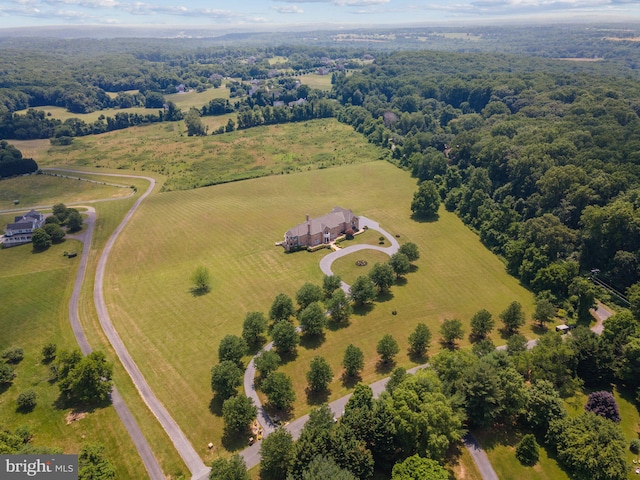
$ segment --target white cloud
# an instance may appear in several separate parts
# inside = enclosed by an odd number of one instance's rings
[[[271,8],[282,14],[301,14],[305,11],[298,6],[294,4],[291,5],[275,6]]]

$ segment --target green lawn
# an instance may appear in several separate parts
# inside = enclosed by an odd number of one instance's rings
[[[240,334],[243,318],[250,310],[267,312],[274,297],[281,292],[294,296],[297,289],[308,280],[320,284],[323,278],[317,262],[329,251],[288,253],[275,246],[287,229],[301,221],[306,213],[314,216],[324,214],[337,204],[380,222],[387,231],[400,235],[400,242],[417,242],[422,254],[415,272],[408,275],[406,285],[393,287],[390,295],[365,315],[355,315],[347,328],[328,331],[324,342],[300,348],[298,359],[282,368],[293,377],[298,394],[294,417],[307,412],[304,377],[311,357],[317,353],[327,357],[336,373],[329,399],[337,398],[350,391],[339,382],[339,366],[345,346],[353,341],[364,350],[367,364],[362,377],[367,384],[387,374],[376,370],[375,344],[386,332],[395,335],[403,349],[397,360],[399,365],[412,366],[406,354],[407,338],[417,322],[427,322],[436,337],[442,319],[458,317],[467,325],[474,312],[485,307],[496,315],[515,299],[521,302],[529,315],[532,310],[532,296],[506,273],[504,267],[454,215],[443,211],[438,222],[419,223],[411,219],[409,208],[416,181],[389,163],[378,161],[335,168],[256,179],[188,191],[164,193],[148,198],[116,244],[107,273],[107,300],[115,326],[150,384],[196,446],[212,441],[217,455],[221,446],[222,418],[209,412],[211,396],[209,381],[210,369],[217,361],[217,344],[226,333]],[[212,272],[212,292],[196,298],[189,293],[191,273],[202,264]],[[529,327],[523,333],[533,336]]]
[[[330,91],[332,87],[331,81],[332,75],[321,75],[313,73],[314,74],[310,74],[302,75],[298,77],[301,82],[302,83],[310,87],[325,91]]]
[[[81,245],[78,241],[68,240],[41,253],[33,254],[30,245],[0,250],[0,289],[3,299],[0,303],[0,351],[10,347],[22,347],[26,356],[16,367],[17,375],[12,385],[0,395],[0,425],[12,429],[24,424],[28,425],[34,434],[33,444],[60,447],[67,453],[77,453],[83,444],[95,442],[106,445],[108,458],[117,466],[117,478],[142,478],[146,473],[138,456],[130,454],[134,448],[128,435],[112,407],[96,409],[80,420],[68,423],[67,419],[70,410],[56,407],[58,389],[55,383],[50,383],[48,366],[41,363],[41,349],[46,343],[53,342],[60,348],[71,349],[77,347],[68,320],[68,301],[79,258],[69,259],[61,255],[64,250],[81,250]],[[37,395],[37,405],[31,413],[17,413],[15,401],[18,395],[28,389],[33,389]]]
[[[136,127],[95,136],[76,138],[71,146],[51,147],[43,157],[33,156],[40,165],[95,166],[107,168],[154,172],[168,177],[164,188],[168,190],[188,189],[200,186],[237,180],[363,162],[384,155],[384,151],[368,143],[349,126],[339,123],[334,118],[307,122],[259,127],[220,135],[201,137],[187,137],[183,122],[175,122]],[[31,144],[35,152],[41,151]],[[211,119],[220,121],[217,116]]]
[[[46,175],[31,175],[0,180],[0,210],[20,208],[24,206],[30,207],[37,205],[51,205],[55,203],[62,203],[69,204],[98,199],[117,198],[129,195],[132,191],[127,188],[121,188],[54,176]],[[14,205],[14,200],[20,200],[20,205]],[[105,181],[103,176],[101,181]]]
[[[555,458],[551,458],[544,447],[539,448],[540,456],[538,463],[531,467],[522,465],[515,456],[515,449],[522,436],[520,432],[506,431],[499,429],[493,429],[489,431],[474,431],[473,434],[485,451],[499,479],[555,480],[569,480],[569,476],[561,468]]]
[[[342,280],[350,284],[354,282],[356,278],[363,275],[367,275],[375,263],[384,263],[388,262],[390,257],[386,253],[373,250],[362,250],[345,256],[338,259],[332,264],[332,269],[333,273],[340,276]],[[367,262],[365,266],[356,265],[356,262],[362,260]]]

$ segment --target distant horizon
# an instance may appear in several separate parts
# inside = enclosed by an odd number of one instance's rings
[[[629,0],[461,0],[453,4],[443,0],[245,0],[233,4],[200,0],[180,3],[173,0],[0,0],[0,31],[12,30],[108,27],[146,29],[208,29],[217,31],[320,30],[337,30],[343,28],[408,28],[424,26],[499,25],[506,23],[539,24],[548,23],[640,23],[640,2]]]

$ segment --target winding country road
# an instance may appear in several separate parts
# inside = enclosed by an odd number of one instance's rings
[[[149,177],[118,174],[97,173],[104,176],[143,179],[149,181],[149,187],[134,204],[109,239],[99,258],[94,287],[94,300],[100,323],[119,359],[127,371],[144,401],[163,427],[190,471],[193,478],[205,478],[209,470],[175,421],[153,393],[116,331],[109,316],[103,292],[104,276],[108,257],[117,238],[142,202],[155,189],[155,180]],[[113,404],[131,436],[150,476],[153,480],[166,478],[149,446],[118,391],[114,388],[112,395]],[[74,333],[83,353],[88,354],[91,350],[80,324],[77,306],[86,268],[95,219],[95,210],[89,216],[80,266],[70,304],[70,318]],[[92,172],[62,169],[56,169],[56,171],[85,174],[97,174]]]

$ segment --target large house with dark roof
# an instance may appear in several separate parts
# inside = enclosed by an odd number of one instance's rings
[[[282,244],[286,251],[296,250],[300,248],[310,247],[314,247],[321,244],[329,244],[348,230],[359,231],[359,218],[353,214],[351,210],[344,209],[340,207],[334,207],[331,212],[321,217],[315,218],[310,218],[306,215],[306,221],[293,227],[285,233],[284,240]]]
[[[4,247],[8,247],[30,243],[32,240],[32,235],[34,230],[43,226],[45,222],[45,218],[43,214],[33,210],[24,215],[15,217],[14,222],[7,225],[5,231],[3,243]]]

